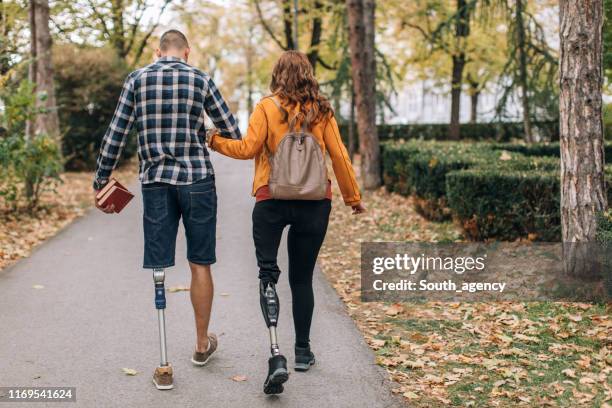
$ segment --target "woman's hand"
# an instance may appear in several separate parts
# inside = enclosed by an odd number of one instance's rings
[[[214,135],[218,133],[218,129],[217,128],[213,128],[208,130],[207,129],[206,134],[205,141],[207,146],[212,149],[211,142]]]
[[[362,203],[361,202],[351,207],[353,210],[352,214],[355,215],[361,214],[366,212],[366,209]]]

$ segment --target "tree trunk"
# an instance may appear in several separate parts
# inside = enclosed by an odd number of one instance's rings
[[[523,16],[524,12],[524,5],[523,0],[516,0],[516,13],[515,15],[517,36],[516,40],[517,44],[519,71],[519,86],[521,90],[521,101],[523,121],[525,136],[525,140],[527,143],[531,143],[535,142],[532,128],[531,119],[531,111],[528,90],[527,54],[526,47],[525,28]]]
[[[352,161],[357,150],[357,143],[355,132],[355,92],[353,88],[351,88],[350,113],[348,128],[348,146],[349,156]]]
[[[460,140],[460,108],[463,74],[466,62],[466,56],[463,50],[464,44],[461,42],[470,35],[470,12],[466,0],[457,0],[457,9],[455,25],[455,38],[458,52],[452,56],[451,96],[451,113],[449,133],[450,140]]]
[[[560,104],[561,184],[561,218],[563,243],[573,243],[594,241],[596,230],[596,214],[607,207],[604,173],[603,125],[602,120],[602,46],[603,4],[602,0],[592,0],[588,2],[568,0],[560,0]],[[589,272],[589,257],[574,243],[564,252],[566,269],[569,273],[583,275]]]
[[[293,11],[292,0],[283,0],[283,15],[284,31],[286,47],[287,50],[293,50],[297,49],[294,42],[293,33]]]
[[[449,140],[460,140],[460,111],[461,91],[463,71],[465,66],[465,55],[462,51],[458,56],[452,56],[453,65],[452,67],[451,90],[451,113],[449,133]]]
[[[253,63],[255,51],[253,41],[254,31],[254,27],[252,22],[249,26],[249,37],[247,41],[247,46],[245,55],[246,59],[246,68],[247,102],[247,108],[249,119],[252,113],[254,105],[253,100],[254,87],[253,72]]]
[[[113,26],[111,42],[120,57],[124,60],[128,53],[128,51],[126,48],[126,43],[125,36],[123,12],[124,8],[123,0],[111,0],[111,17]]]
[[[349,42],[351,58],[351,67],[353,83],[355,94],[359,140],[359,149],[361,156],[361,173],[364,189],[375,189],[381,185],[380,148],[376,125],[376,81],[375,38],[375,0],[347,0],[347,5],[349,21]]]
[[[472,93],[470,97],[471,99],[471,107],[470,122],[474,124],[478,122],[478,108],[480,92],[481,91],[477,90]]]
[[[59,122],[56,103],[51,52],[52,46],[52,40],[49,29],[49,5],[48,0],[35,0],[35,30],[37,59],[36,64],[36,78],[37,110],[42,111],[36,115],[35,130],[36,134],[44,134],[49,136],[59,143]]]
[[[30,64],[28,68],[28,78],[30,82],[34,84],[36,83],[37,69],[37,60],[36,21],[35,17],[36,13],[36,0],[30,0],[29,5],[29,14],[30,36]],[[31,140],[35,135],[34,118],[28,118],[26,122],[25,133],[26,140]]]
[[[310,46],[308,52],[308,58],[316,74],[316,69],[319,57],[319,48],[321,40],[322,30],[322,22],[321,15],[323,4],[319,1],[315,1],[314,6],[315,17],[314,17],[312,25],[311,37]]]
[[[0,75],[4,75],[9,71],[10,65],[10,56],[9,52],[10,46],[8,42],[8,36],[10,28],[9,22],[6,13],[6,8],[2,0],[0,0]]]
[[[478,110],[479,98],[481,91],[479,88],[480,85],[469,73],[467,77],[467,82],[469,83],[470,89],[470,98],[471,102],[470,117],[470,123],[477,123],[478,119]]]

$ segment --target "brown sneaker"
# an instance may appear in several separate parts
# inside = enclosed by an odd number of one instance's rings
[[[166,366],[156,367],[153,378],[153,382],[158,390],[169,390],[173,388],[173,370],[171,365]]]
[[[191,360],[195,366],[204,366],[208,361],[217,348],[218,342],[216,335],[211,333],[208,337],[209,342],[208,349],[204,352],[199,352],[195,351]]]

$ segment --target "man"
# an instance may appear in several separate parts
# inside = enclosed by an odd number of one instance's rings
[[[174,265],[176,238],[179,220],[182,216],[186,234],[187,255],[192,275],[190,294],[195,316],[197,337],[192,363],[203,367],[217,347],[217,337],[208,331],[213,295],[213,284],[210,267],[215,261],[215,243],[217,202],[213,169],[205,143],[204,112],[210,118],[223,137],[241,139],[237,123],[213,81],[207,74],[187,64],[190,50],[186,37],[178,30],[169,30],[162,35],[156,54],[158,58],[156,62],[133,72],[127,77],[113,118],[103,139],[97,163],[94,185],[96,193],[106,184],[118,160],[131,128],[134,124],[137,131],[144,212],[144,268],[153,269],[160,323],[161,363],[154,373],[153,381],[158,389],[171,389],[173,385],[173,369],[166,360],[164,311],[165,307],[164,286],[164,269]],[[107,213],[115,212],[113,206],[101,207],[96,203],[97,208]]]

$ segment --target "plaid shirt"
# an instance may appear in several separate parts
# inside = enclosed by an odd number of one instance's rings
[[[162,182],[178,185],[190,184],[214,174],[208,151],[205,145],[204,111],[225,138],[241,139],[237,123],[216,86],[209,75],[189,65],[181,59],[173,57],[162,57],[154,63],[133,72],[126,79],[114,115],[102,142],[96,168],[94,188],[99,188],[105,184],[116,165],[131,129],[134,123],[137,131],[140,181],[144,184]]]

